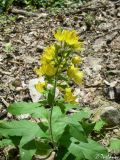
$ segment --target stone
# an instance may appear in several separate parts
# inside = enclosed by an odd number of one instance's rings
[[[109,125],[120,125],[120,111],[118,109],[111,106],[107,107],[105,107],[101,112],[100,116],[103,121],[104,121]]]

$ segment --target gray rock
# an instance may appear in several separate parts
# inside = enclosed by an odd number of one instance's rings
[[[111,106],[109,107],[105,107],[102,111],[100,115],[101,119],[105,121],[108,125],[120,125],[120,111],[118,109]]]

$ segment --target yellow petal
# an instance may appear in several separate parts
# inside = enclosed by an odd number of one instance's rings
[[[70,78],[73,78],[76,73],[77,71],[78,73],[78,68],[75,68],[74,65],[73,65],[69,67],[67,73]]]
[[[68,93],[72,92],[71,91],[71,88],[69,87],[70,88],[65,88],[65,92]]]
[[[62,31],[60,30],[56,30],[58,31],[54,33],[54,37],[59,41],[63,41],[64,40],[64,36]]]
[[[71,102],[75,103],[76,101],[76,96],[75,96],[71,93],[66,93],[64,96],[64,100],[67,102]]]
[[[56,72],[57,68],[53,67],[55,66],[51,64],[47,64],[46,67],[46,73],[45,74],[49,76],[54,76]]]
[[[75,83],[79,85],[80,84],[83,82],[84,74],[82,71],[80,71],[76,73],[73,79],[74,79]]]
[[[64,99],[66,102],[76,103],[76,96],[73,95],[72,90],[69,86],[68,88],[65,88],[65,92]]]
[[[44,66],[39,67],[41,68],[35,68],[34,71],[35,71],[37,75],[41,76],[45,74],[46,67]]]
[[[76,56],[72,58],[72,63],[74,64],[78,64],[82,62],[80,61],[82,61],[80,56]]]
[[[46,84],[45,82],[38,82],[35,86],[36,90],[41,93],[44,91]]]

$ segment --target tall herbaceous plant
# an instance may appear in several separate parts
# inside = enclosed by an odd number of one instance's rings
[[[75,85],[80,86],[83,82],[84,74],[79,67],[82,62],[82,58],[75,53],[80,53],[83,47],[83,42],[80,41],[80,39],[75,30],[58,30],[53,34],[56,40],[54,44],[52,44],[45,48],[40,58],[39,62],[39,66],[34,69],[36,73],[39,77],[42,77],[42,81],[39,81],[35,86],[36,90],[43,95],[38,103],[26,102],[15,102],[9,106],[8,111],[15,116],[23,114],[27,114],[31,115],[30,120],[12,120],[11,122],[5,121],[0,121],[0,133],[1,137],[0,146],[3,147],[7,145],[11,145],[19,148],[19,156],[21,160],[31,160],[34,156],[38,155],[48,157],[54,152],[54,159],[61,160],[83,160],[85,159],[92,160],[98,157],[107,155],[106,149],[98,143],[90,138],[90,134],[94,129],[96,123],[89,123],[88,120],[92,112],[80,108],[79,100],[73,89]]]

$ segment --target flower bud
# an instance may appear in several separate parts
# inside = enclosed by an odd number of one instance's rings
[[[76,56],[72,58],[72,63],[74,64],[78,64],[82,62],[81,57],[80,56]]]

